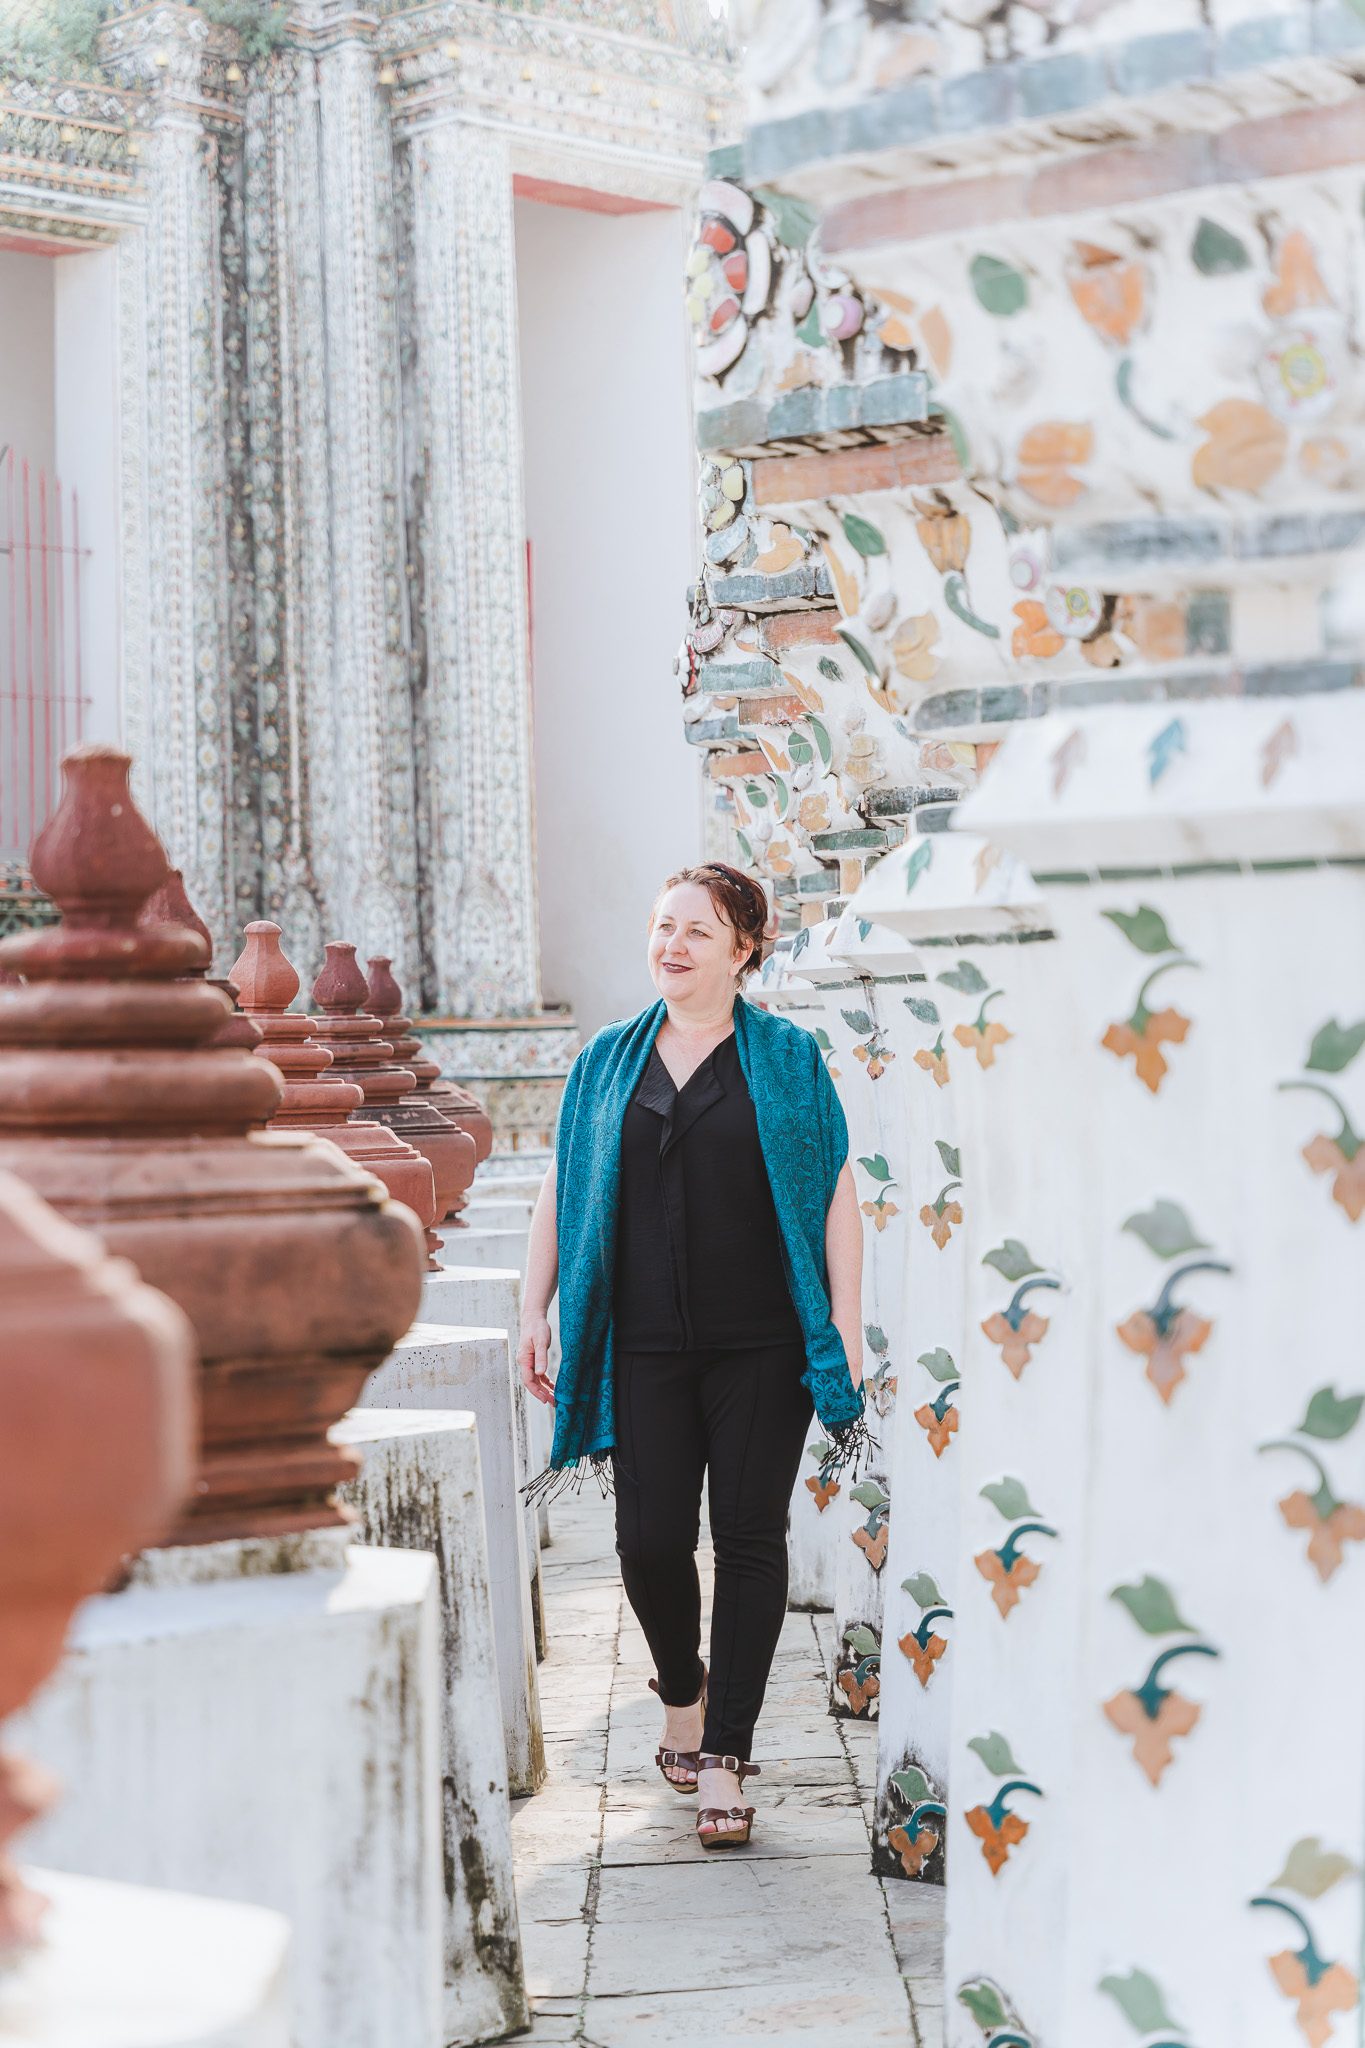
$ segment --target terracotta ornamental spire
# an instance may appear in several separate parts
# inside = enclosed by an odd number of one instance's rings
[[[231,978],[211,977],[208,972],[213,950],[213,939],[209,928],[194,908],[185,889],[181,869],[170,868],[164,883],[148,897],[139,914],[139,927],[161,924],[177,925],[195,932],[203,939],[208,955],[202,965],[191,970],[192,977],[207,980],[207,985],[220,989],[231,1004],[236,1005],[237,989]],[[207,1043],[217,1046],[236,1046],[251,1050],[260,1042],[260,1031],[236,1007]]]
[[[442,1078],[437,1062],[425,1056],[421,1039],[414,1033],[411,1018],[402,1015],[402,992],[391,971],[392,961],[386,956],[376,956],[367,962],[368,1011],[379,1019],[394,1048],[394,1057],[416,1075],[416,1091],[402,1098],[404,1107],[431,1107],[471,1138],[474,1149],[468,1160],[468,1176],[459,1187],[446,1214],[446,1221],[465,1228],[458,1213],[468,1205],[468,1190],[478,1164],[489,1155],[492,1141],[491,1123],[475,1098]]]
[[[323,1014],[314,1020],[315,1035],[333,1051],[338,1071],[361,1086],[366,1100],[355,1116],[387,1126],[430,1160],[435,1181],[437,1221],[443,1217],[456,1195],[472,1181],[476,1160],[474,1142],[416,1094],[416,1076],[410,1067],[397,1064],[383,1025],[363,1008],[369,995],[366,981],[356,962],[354,944],[333,941],[326,945],[326,963],[312,989],[313,1000]],[[437,1269],[441,1239],[429,1228],[426,1237],[431,1268]]]
[[[88,1234],[73,1229],[22,1182],[0,1171],[0,1720],[14,1712],[56,1665],[74,1606],[106,1583],[124,1554],[159,1538],[192,1485],[194,1469],[193,1333],[184,1315]],[[0,1844],[44,1809],[58,1790],[48,1775],[20,1758],[0,1754]],[[0,1965],[33,1938],[45,1903],[24,1886],[16,1870],[0,1855]]]
[[[425,1228],[435,1220],[435,1189],[430,1161],[385,1126],[356,1116],[365,1101],[362,1088],[333,1072],[334,1052],[315,1037],[312,1018],[288,1011],[300,987],[299,976],[280,946],[281,927],[267,920],[247,925],[243,950],[231,970],[241,1008],[260,1034],[259,1056],[270,1061],[285,1078],[284,1098],[269,1127],[305,1131],[335,1143],[350,1159],[382,1180],[393,1198],[409,1206]]]
[[[326,1434],[414,1318],[421,1287],[420,1236],[412,1217],[371,1177],[316,1139],[261,1129],[279,1109],[284,1086],[273,1066],[239,1046],[210,1043],[231,1011],[223,993],[192,976],[208,959],[204,939],[179,925],[138,926],[138,909],[168,878],[165,852],[130,797],[127,754],[95,743],[66,756],[63,799],[31,851],[33,877],[63,912],[61,924],[0,941],[0,963],[24,976],[0,998],[0,1164],[23,1176],[69,1220],[89,1225],[186,1311],[199,1343],[202,1444],[194,1493],[171,1539],[180,1543],[292,1531],[350,1520],[332,1494],[358,1467]]]

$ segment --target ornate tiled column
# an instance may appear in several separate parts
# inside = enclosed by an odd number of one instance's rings
[[[439,1005],[472,1018],[524,1013],[539,1005],[531,785],[530,728],[511,168],[505,141],[458,119],[452,107],[426,116],[408,137],[412,250],[412,306],[417,444],[411,457],[410,485],[418,508],[415,533],[426,603],[425,719],[419,734],[430,836],[431,963]]]
[[[219,285],[226,244],[232,242],[231,191],[240,159],[239,125],[224,76],[233,39],[187,7],[169,5],[118,21],[101,38],[106,68],[119,85],[146,93],[140,147],[146,194],[144,223],[122,237],[119,259],[120,410],[123,579],[122,636],[123,728],[139,764],[139,796],[214,931],[224,930],[236,910],[239,888],[254,896],[254,823],[247,762],[233,748],[238,681],[233,645],[228,537],[223,512],[227,484],[225,347],[230,349],[234,315]]]

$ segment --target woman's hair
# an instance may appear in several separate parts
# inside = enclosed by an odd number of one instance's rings
[[[747,944],[749,951],[742,972],[762,963],[765,931],[769,914],[768,900],[760,884],[734,867],[718,862],[680,869],[666,879],[657,894],[650,918],[651,929],[662,897],[673,887],[682,884],[696,884],[706,890],[716,910],[734,931],[737,949]]]

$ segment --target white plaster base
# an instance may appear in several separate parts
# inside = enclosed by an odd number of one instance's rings
[[[788,1608],[797,1611],[829,1611],[833,1608],[835,1527],[830,1503],[822,1513],[806,1481],[817,1473],[813,1460],[805,1456],[792,1495],[788,1524]]]
[[[520,1328],[521,1273],[515,1268],[447,1266],[443,1271],[426,1275],[419,1320],[462,1327],[505,1328],[513,1354],[518,1428],[518,1488],[543,1469],[548,1460],[550,1439],[533,1410],[543,1407],[526,1393],[514,1364]],[[524,1532],[537,1658],[542,1661],[547,1649],[540,1561],[542,1520],[548,1535],[548,1515],[523,1500]]]
[[[441,1263],[467,1267],[514,1268],[520,1276],[525,1273],[528,1233],[527,1228],[484,1227],[471,1224],[467,1229],[446,1231],[441,1256]]]
[[[143,1586],[88,1601],[78,1612],[63,1665],[7,1730],[15,1748],[49,1766],[64,1783],[64,1799],[26,1838],[25,1846],[46,1863],[91,1876],[170,1887],[275,1908],[293,1923],[290,2048],[440,2048],[442,1906],[439,1783],[437,1581],[431,1557],[351,1546],[342,1569],[225,1577],[213,1583]]]
[[[511,1354],[505,1330],[420,1324],[415,1324],[365,1386],[363,1408],[471,1409],[478,1419],[479,1447],[490,1562],[490,1585],[510,1789],[515,1797],[535,1791],[543,1780],[545,1765],[536,1669],[534,1620],[524,1533],[524,1505],[518,1494],[517,1409]]]
[[[366,1540],[380,1547],[409,1548],[434,1554],[439,1572],[441,1763],[445,1897],[443,2040],[447,2047],[495,2038],[529,2025],[512,1867],[512,1838],[488,1573],[488,1554],[475,1414],[455,1410],[356,1409],[332,1430],[333,1439],[361,1451],[365,1465],[342,1495],[360,1513]]]
[[[281,1914],[256,1907],[26,1867],[24,1881],[49,1901],[36,1950],[0,1974],[0,2038],[8,2048],[289,2048],[287,1960],[289,1925]]]
[[[497,1194],[472,1195],[464,1214],[469,1230],[529,1230],[533,1200],[516,1192],[504,1197],[500,1189]]]

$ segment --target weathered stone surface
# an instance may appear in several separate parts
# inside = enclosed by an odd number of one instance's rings
[[[498,1705],[498,1672],[490,1597],[489,1562],[476,1419],[471,1411],[354,1409],[337,1427],[337,1438],[362,1453],[362,1470],[344,1496],[359,1514],[365,1541],[381,1548],[422,1551],[435,1557],[438,1572],[440,1744],[444,1889],[443,2044],[473,2043],[514,2031],[528,2022],[513,1876],[506,1754]]]
[[[221,1545],[217,1580],[103,1594],[81,1609],[61,1668],[16,1724],[26,1745],[61,1776],[67,1796],[33,1834],[33,1853],[67,1871],[269,1906],[292,1923],[289,2040],[300,2048],[373,2048],[382,2041],[438,2048],[441,2040],[442,1922],[437,1572],[431,1557],[398,1550],[346,1549],[341,1531],[333,1570],[234,1572],[234,1543]]]
[[[81,2048],[129,2048],[136,2042],[176,2048],[279,2048],[288,2037],[287,1969],[290,1934],[285,1916],[262,1908],[72,1875],[63,1871],[30,1868],[25,1875],[50,1903],[40,1947],[0,1976],[0,2034],[16,2044],[78,2043]]]
[[[414,1325],[365,1386],[363,1408],[471,1410],[478,1418],[484,1508],[489,1540],[489,1569],[503,1726],[510,1788],[517,1797],[537,1790],[544,1777],[545,1763],[536,1673],[535,1631],[529,1569],[525,1553],[524,1506],[518,1492],[518,1400],[507,1330],[418,1324]]]
[[[69,1226],[22,1182],[0,1171],[0,1718],[18,1708],[56,1663],[72,1610],[115,1572],[123,1555],[165,1532],[192,1483],[194,1467],[193,1331],[174,1303],[140,1282],[129,1264],[106,1256],[97,1239]],[[6,1854],[0,1854],[0,1962],[7,1962],[43,1932],[45,1901],[26,1887]],[[14,1756],[0,1755],[0,1843],[48,1804],[54,1789],[44,1775]]]

